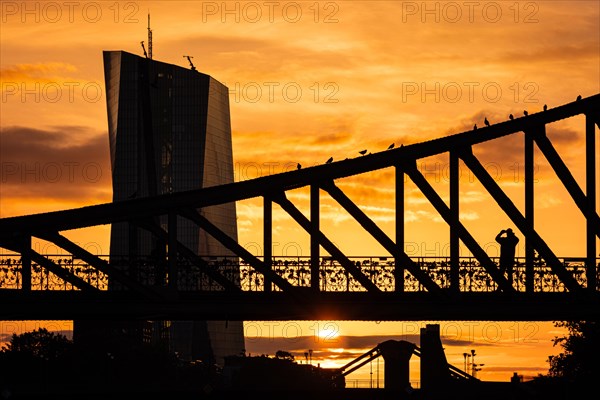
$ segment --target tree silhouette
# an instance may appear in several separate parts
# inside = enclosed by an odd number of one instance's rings
[[[275,355],[275,358],[287,360],[294,361],[295,357],[289,352],[281,350],[278,350]]]
[[[568,381],[580,384],[585,384],[592,383],[600,374],[599,360],[600,350],[600,324],[596,321],[561,321],[553,323],[557,327],[567,328],[569,336],[557,337],[553,340],[555,346],[560,345],[564,351],[556,356],[550,356],[548,361],[550,365],[549,373],[549,377],[562,378]]]
[[[71,365],[73,354],[73,342],[63,335],[50,332],[44,327],[33,331],[20,334],[13,334],[9,343],[3,346],[0,350],[0,390],[8,393],[36,395],[46,391],[51,387],[55,387],[60,382],[65,380],[64,376],[69,376],[72,369]]]
[[[83,393],[112,392],[116,393],[140,391],[144,393],[149,391],[186,390],[193,392],[201,390],[211,377],[203,365],[181,360],[160,345],[126,343],[107,352],[102,343],[98,343],[99,351],[79,346],[65,336],[42,328],[25,333],[12,335],[10,342],[0,348],[0,400],[5,390],[16,395],[34,396],[43,393]]]
[[[40,328],[33,331],[17,335],[13,334],[9,343],[0,350],[4,353],[17,353],[23,356],[28,356],[48,360],[56,360],[67,356],[71,351],[73,345],[72,341],[62,334],[50,332],[44,328]]]

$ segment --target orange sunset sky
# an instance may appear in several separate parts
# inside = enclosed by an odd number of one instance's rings
[[[123,50],[142,55],[141,40],[147,45],[147,12],[151,12],[155,59],[187,67],[186,55],[192,56],[196,68],[229,86],[235,179],[239,181],[325,162],[330,156],[337,160],[360,156],[358,150],[383,151],[391,144],[410,144],[465,131],[487,118],[493,123],[541,110],[544,104],[552,107],[600,93],[600,3],[596,1],[509,1],[296,1],[219,2],[205,1],[106,1],[42,2],[2,1],[0,33],[0,167],[0,218],[110,202],[112,197],[102,50]],[[462,368],[464,353],[476,348],[481,379],[507,381],[514,371],[530,376],[547,372],[547,355],[559,353],[550,340],[564,333],[549,322],[474,322],[441,322],[448,361]],[[314,349],[313,361],[325,366],[338,366],[389,338],[417,339],[422,322],[283,321],[270,323],[246,322],[246,345],[248,352],[272,354],[279,349],[290,350],[300,358],[307,349]],[[536,229],[559,257],[585,256],[584,219],[542,156],[536,156]],[[449,255],[449,228],[411,182],[406,183],[406,252],[411,256]],[[464,168],[460,183],[461,220],[491,257],[499,254],[494,238],[500,229],[514,226],[479,183]],[[394,199],[393,170],[383,170],[339,181],[339,185],[390,237],[394,237]],[[478,147],[473,150],[518,207],[523,208],[523,136],[515,135]],[[388,255],[335,202],[322,195],[321,220],[322,230],[349,256]],[[582,154],[584,131],[582,116],[550,125],[547,134],[583,188],[585,183]],[[286,215],[274,206],[274,256],[309,255],[309,236]],[[262,200],[256,199],[237,203],[239,242],[256,255],[262,255]],[[109,253],[108,225],[64,233],[97,255]],[[420,160],[419,167],[443,198],[448,194],[447,155]],[[1,322],[0,339],[40,324],[68,332],[71,322]],[[302,211],[308,212],[308,191],[302,188],[287,195]],[[48,254],[59,250],[39,241],[36,250]],[[524,255],[524,243],[521,239],[516,255]],[[369,371],[363,369],[357,377],[368,377]]]

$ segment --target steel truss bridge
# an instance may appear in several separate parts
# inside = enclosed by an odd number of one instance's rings
[[[0,219],[0,246],[12,253],[0,255],[0,320],[71,319],[108,319],[303,320],[321,319],[352,320],[543,320],[600,319],[599,264],[595,239],[600,238],[600,218],[596,210],[598,141],[595,126],[600,127],[600,94],[550,109],[478,129],[354,158],[235,183],[195,190],[53,212]],[[518,259],[512,275],[500,271],[497,260],[486,253],[459,218],[459,164],[461,160],[525,237],[525,257]],[[559,257],[534,227],[534,146],[539,149],[585,219],[586,256],[575,259]],[[448,225],[450,236],[450,257],[411,258],[404,250],[405,175],[409,177]],[[164,258],[96,256],[64,236],[64,231],[120,222],[128,223],[131,231],[144,228],[165,245]],[[336,185],[336,180],[385,168],[395,169],[395,237],[390,237]],[[523,133],[525,170],[525,205],[523,214],[473,153],[472,146]],[[201,214],[202,208],[254,198],[263,198],[264,236],[264,256],[256,257]],[[320,192],[326,192],[390,254],[384,257],[352,257],[344,254],[320,228]],[[580,186],[546,134],[546,126],[578,115],[585,118],[585,148],[580,150],[585,162],[585,189]],[[309,257],[273,257],[273,203],[277,204],[311,236]],[[197,255],[177,239],[177,221],[183,217],[195,223],[227,248],[231,254],[221,257]],[[416,167],[420,158],[449,155],[449,205]],[[289,190],[310,187],[310,219],[285,196]],[[70,255],[41,255],[31,247],[34,238],[50,241]],[[460,258],[459,247],[461,242],[473,256]],[[110,280],[119,290],[107,290]],[[159,217],[168,222],[160,225]]]

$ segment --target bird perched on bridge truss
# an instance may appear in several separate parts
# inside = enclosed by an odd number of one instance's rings
[[[543,109],[543,111],[547,111],[547,106],[548,105],[544,104]]]
[[[526,110],[524,110],[524,115],[527,116],[528,116],[528,111]]]
[[[474,123],[473,130],[477,130],[477,125],[475,124]]]
[[[329,164],[333,162],[333,157],[330,157],[326,162],[326,164]]]
[[[366,148],[365,150],[362,150],[358,152],[362,155],[365,155],[367,152]]]
[[[299,163],[298,162],[297,167],[298,170],[302,168],[301,164]]]
[[[393,149],[395,145],[394,143],[393,143],[389,145],[387,149],[388,150]]]
[[[510,114],[509,117],[510,120],[514,120],[514,118],[513,114]]]
[[[485,125],[489,127],[490,126],[490,122],[488,121],[487,116],[484,120]]]
[[[582,99],[582,96],[580,95],[578,95],[576,100],[578,101]]]

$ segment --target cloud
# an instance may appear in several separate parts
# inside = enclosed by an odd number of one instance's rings
[[[411,211],[413,210],[409,210],[404,213],[405,222],[412,222],[429,221],[437,223],[444,222],[443,218],[436,212],[431,212],[423,210]]]
[[[476,203],[481,202],[486,200],[485,194],[483,192],[471,190],[460,194],[460,199],[461,203]]]
[[[489,366],[489,365],[485,367],[486,372],[515,372],[515,368],[520,372],[526,371],[529,372],[547,372],[548,368],[525,366],[513,367],[515,366]]]
[[[533,60],[537,63],[541,62],[548,63],[572,63],[572,60],[597,60],[598,42],[588,39],[580,43],[574,44],[570,43],[546,44],[541,44],[536,48],[526,48],[520,47],[518,51],[506,51],[498,56],[497,60],[507,63],[516,64],[530,64]]]
[[[328,349],[359,349],[361,355],[365,351],[374,347],[379,343],[389,340],[400,340],[400,336],[384,335],[369,335],[367,336],[340,336],[333,338],[323,338],[316,336],[280,337],[266,337],[246,338],[246,348],[250,351],[260,353],[274,353],[273,349],[280,349],[295,352],[303,352],[310,348],[316,351],[331,351]],[[418,343],[419,335],[404,335],[401,340],[405,340]]]
[[[511,135],[473,146],[473,152],[480,162],[496,180],[508,183],[515,183],[515,174],[520,174],[522,180],[524,171],[524,132],[517,132]],[[568,164],[575,164],[580,156],[577,144],[582,143],[584,128],[579,131],[559,123],[547,124],[547,135],[554,147],[558,150],[563,161]],[[483,126],[483,121],[486,117],[492,122],[506,120],[505,116],[489,110],[481,110],[471,116],[462,119],[460,123],[449,129],[447,133],[454,133],[472,130],[473,124],[477,123],[479,127]],[[537,179],[542,178],[554,173],[544,157],[535,146],[535,150],[539,155],[535,162],[537,167],[536,174]],[[472,172],[461,162],[460,167],[462,180],[474,178]],[[447,162],[438,163],[428,166],[436,174],[438,169],[447,169]],[[522,111],[512,111],[516,117],[521,115]],[[441,171],[442,176],[447,177],[447,172]],[[562,153],[559,149],[565,149]]]
[[[312,135],[310,141],[311,145],[317,146],[328,145],[334,145],[345,142],[349,139],[350,135],[347,131],[348,127],[340,127],[340,131],[334,132],[327,134],[322,134]]]
[[[476,212],[473,211],[469,212],[460,212],[460,219],[463,220],[470,220],[468,221],[476,220],[480,218],[479,214]]]
[[[339,349],[344,349],[344,351],[361,354],[375,347],[380,343],[390,340],[403,340],[420,345],[420,335],[416,334],[409,334],[405,335],[388,335],[340,336],[333,338],[324,338],[316,336],[270,337],[246,337],[246,349],[254,353],[274,354],[277,349],[295,352],[303,352],[307,349],[334,354],[340,354]],[[441,336],[444,346],[473,346],[473,340],[457,339],[452,336]],[[477,346],[495,346],[496,344],[483,341]]]
[[[58,62],[45,62],[47,63],[27,64],[18,64],[0,69],[0,74],[3,82],[7,82],[14,81],[18,82],[29,81],[34,81],[41,82],[40,80],[48,82],[65,79],[67,74],[71,74],[77,72],[77,67],[73,64]]]
[[[570,128],[566,127],[557,127],[550,125],[547,129],[547,134],[553,143],[558,143],[562,145],[564,144],[569,145],[580,142],[583,138],[584,129],[582,124],[580,132]]]
[[[2,185],[2,201],[5,208],[8,203],[24,202],[47,202],[58,201],[89,202],[109,201],[111,190],[111,177],[107,134],[79,126],[58,126],[45,130],[22,126],[3,127],[0,133],[0,140],[2,144],[0,151],[0,181]]]
[[[260,168],[260,176],[293,170],[299,162],[305,167],[321,165],[332,155],[335,161],[347,158],[356,157],[362,148],[358,148],[356,134],[359,122],[356,116],[342,115],[318,118],[306,122],[301,126],[280,125],[284,120],[271,119],[272,124],[268,129],[257,131],[234,131],[232,135],[235,160],[244,168],[250,166]],[[275,169],[269,169],[267,165],[274,165]],[[263,145],[257,147],[257,140]]]
[[[233,24],[227,33],[219,36],[209,33],[189,34],[184,37],[176,38],[165,42],[165,48],[193,48],[202,42],[202,52],[215,55],[207,60],[209,69],[218,68],[221,74],[237,77],[241,80],[250,82],[255,80],[276,81],[296,76],[304,78],[323,72],[320,67],[327,65],[339,71],[356,67],[358,60],[347,56],[347,47],[356,47],[351,43],[347,43],[346,48],[319,48],[315,42],[308,43],[299,36],[291,35],[285,30],[279,31],[277,36],[259,33],[250,39],[244,30],[236,30],[240,25]],[[228,79],[224,79],[225,83],[230,87],[235,83]],[[281,46],[282,34],[286,40],[286,46]],[[280,61],[276,66],[272,64],[273,57]],[[240,58],[244,58],[244,64],[239,63]]]

